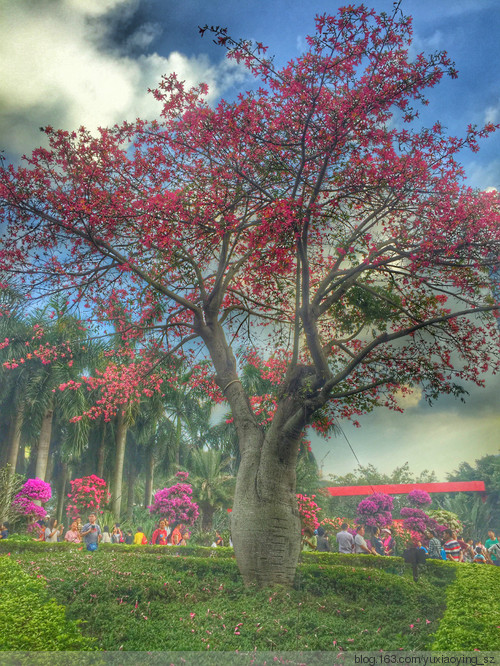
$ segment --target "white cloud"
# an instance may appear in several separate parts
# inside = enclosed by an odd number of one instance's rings
[[[500,190],[500,160],[496,159],[497,160],[492,160],[484,164],[474,161],[469,162],[467,166],[467,182],[473,187],[488,191],[491,191],[491,189]]]
[[[215,99],[223,88],[242,78],[241,70],[233,64],[212,65],[206,56],[188,57],[175,51],[166,57],[154,53],[136,58],[106,49],[104,25],[99,23],[105,13],[111,10],[132,13],[138,4],[133,0],[67,0],[33,3],[28,0],[17,0],[3,7],[3,35],[0,44],[0,61],[3,70],[0,76],[0,106],[2,113],[0,124],[1,148],[17,153],[31,150],[42,141],[38,128],[44,125],[73,129],[83,124],[92,130],[128,119],[157,116],[160,108],[151,95],[147,95],[147,89],[156,86],[162,75],[174,72],[190,86],[203,81],[210,85],[210,98]],[[146,22],[129,39],[129,47],[144,48],[158,35],[159,27]]]
[[[491,106],[486,109],[485,114],[485,123],[492,123],[496,124],[498,122],[500,115],[500,110],[498,106]]]

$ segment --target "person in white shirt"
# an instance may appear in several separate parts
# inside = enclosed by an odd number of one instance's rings
[[[355,554],[371,554],[371,550],[369,549],[365,539],[364,540],[365,529],[363,525],[362,525],[357,528],[357,533],[354,539],[355,549]]]
[[[339,549],[339,553],[349,554],[353,554],[354,544],[354,537],[347,531],[348,525],[345,521],[341,526],[341,531],[336,534],[336,539],[338,543]]]
[[[60,529],[58,525],[58,520],[55,518],[50,521],[49,526],[45,530],[45,542],[57,543],[59,532],[60,534]]]

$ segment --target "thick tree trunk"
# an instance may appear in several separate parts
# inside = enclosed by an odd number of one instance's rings
[[[309,415],[305,404],[301,370],[295,367],[281,389],[272,423],[267,432],[260,426],[237,374],[236,361],[219,324],[205,312],[206,323],[199,317],[195,319],[195,328],[202,337],[209,350],[217,372],[217,382],[230,405],[237,431],[241,461],[238,472],[231,522],[231,534],[238,566],[246,584],[256,584],[262,587],[277,584],[292,585],[300,552],[300,522],[295,491],[296,487],[296,466],[300,437]]]
[[[154,470],[155,464],[154,453],[152,449],[150,449],[147,454],[146,467],[145,493],[144,496],[144,508],[146,508],[152,504],[153,483],[154,475]]]
[[[115,520],[119,521],[121,511],[122,479],[126,444],[127,428],[124,415],[120,411],[117,417],[117,424],[115,442],[116,446],[115,455],[115,464],[112,488],[112,510]]]
[[[44,416],[42,422],[38,444],[37,458],[36,461],[35,477],[45,481],[47,470],[47,466],[50,447],[54,412],[53,408],[49,407]]]
[[[262,587],[277,584],[292,585],[300,552],[300,518],[298,512],[295,487],[289,467],[276,460],[272,463],[264,463],[259,455],[252,454],[243,456],[238,473],[233,509],[231,516],[231,534],[238,566],[246,584],[252,583]]]
[[[16,406],[14,416],[9,429],[9,449],[7,462],[8,468],[8,473],[9,477],[13,476],[16,470],[18,460],[21,438],[21,430],[23,422],[24,410],[24,403],[20,400]]]
[[[104,422],[102,425],[101,437],[97,454],[97,476],[100,478],[104,478],[105,449],[106,428],[106,424]]]

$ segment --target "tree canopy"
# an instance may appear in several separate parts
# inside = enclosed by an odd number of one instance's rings
[[[295,462],[303,429],[313,421],[321,431],[340,419],[353,418],[380,405],[398,409],[397,392],[418,385],[429,399],[443,392],[460,394],[463,379],[481,383],[481,374],[498,366],[500,339],[494,314],[497,304],[492,283],[500,253],[499,193],[474,191],[465,185],[457,154],[497,128],[467,128],[463,138],[449,137],[438,122],[431,128],[417,129],[417,106],[444,74],[457,75],[446,53],[410,57],[411,21],[397,9],[389,16],[349,5],[334,16],[319,16],[306,53],[278,69],[262,44],[232,40],[224,30],[212,29],[215,39],[254,76],[260,87],[210,108],[204,85],[188,90],[174,75],[165,77],[153,93],[160,104],[160,118],[101,129],[96,137],[83,128],[74,133],[45,128],[51,148],[35,150],[21,167],[8,166],[1,172],[0,197],[6,232],[0,256],[0,267],[15,285],[36,297],[58,289],[70,294],[69,301],[83,304],[99,322],[122,319],[121,336],[141,343],[145,372],[110,374],[106,402],[109,410],[126,385],[132,398],[147,377],[153,391],[156,362],[146,355],[151,350],[163,357],[181,352],[194,363],[201,353],[209,356],[215,371],[214,397],[229,401],[239,441],[241,459],[232,520],[233,539],[238,560],[247,581],[288,582],[293,575],[300,544],[295,499]],[[249,396],[239,379],[238,350],[257,347],[263,374],[276,388],[274,395]],[[276,545],[271,555],[266,543],[271,539]],[[263,540],[263,523],[271,533]],[[199,378],[209,387],[206,371]]]

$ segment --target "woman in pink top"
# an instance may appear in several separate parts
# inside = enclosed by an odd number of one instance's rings
[[[76,520],[71,525],[70,529],[66,533],[64,538],[66,542],[75,543],[81,543],[81,539]]]

